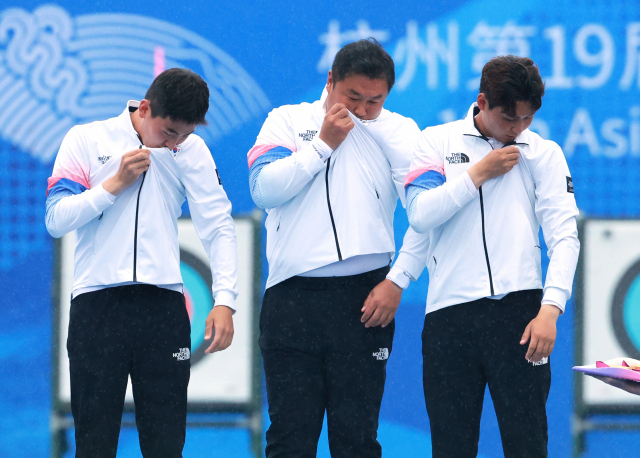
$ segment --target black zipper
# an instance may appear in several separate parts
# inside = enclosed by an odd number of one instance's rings
[[[479,190],[480,204],[481,209],[482,229],[483,244],[484,248],[486,261],[488,270],[490,284],[490,288],[491,296],[495,296],[494,290],[491,270],[486,241],[485,230],[485,225],[484,210],[483,199],[482,186],[480,186],[478,190]]]
[[[490,264],[486,240],[485,225],[484,209],[482,187],[481,185],[478,189],[479,193],[481,214],[482,230],[483,245],[487,267],[490,285],[490,295],[493,296],[495,295],[494,291],[493,282]],[[463,134],[466,136],[471,136],[476,138],[480,138],[488,143],[492,150],[494,149],[486,136],[482,135],[478,136],[469,134]],[[474,126],[475,124],[475,118],[474,120]]]
[[[481,212],[482,230],[483,244],[489,277],[491,297],[495,295],[494,291],[493,282],[489,258],[487,246],[486,242],[484,210],[483,199],[482,186],[480,186],[478,190],[479,192]],[[481,133],[476,124],[475,120],[475,116],[477,113],[474,109],[474,120],[474,126],[480,135],[467,134],[463,134],[464,136],[468,136],[482,139],[488,143],[492,150],[494,149],[489,140],[486,136]],[[525,143],[518,143],[514,140],[508,143],[503,146],[504,147],[516,145],[528,145]],[[479,112],[479,108],[477,111]]]
[[[138,191],[136,207],[135,223],[134,236],[134,243],[133,266],[133,281],[136,282],[137,280],[137,242],[138,224],[139,204],[141,191],[143,186],[146,175],[146,170],[142,176],[142,181]],[[143,145],[139,145],[139,149],[142,149]]]
[[[329,175],[330,163],[331,157],[327,161],[327,165],[325,178],[326,188],[327,202],[333,230],[339,261],[343,261],[342,257],[338,239],[337,232],[333,215],[331,205],[329,191]]]

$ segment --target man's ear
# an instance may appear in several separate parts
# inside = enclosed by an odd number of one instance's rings
[[[478,108],[482,111],[484,111],[489,109],[489,105],[485,95],[483,94],[485,93],[479,93],[477,97],[477,102]]]
[[[143,99],[140,103],[138,109],[139,114],[140,118],[144,118],[148,116],[151,117],[151,109],[149,100],[145,99]]]
[[[332,93],[331,92],[333,88],[333,79],[332,72],[333,71],[329,70],[328,75],[326,87],[328,93]]]

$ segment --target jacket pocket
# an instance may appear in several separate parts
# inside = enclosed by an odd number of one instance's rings
[[[282,237],[281,236],[282,229],[281,226],[281,217],[278,213],[271,221],[267,220],[267,248],[266,252],[269,259],[280,245]]]
[[[533,253],[532,251],[533,261],[534,267],[539,278],[542,278],[541,259],[541,246],[537,245],[533,247]]]
[[[107,225],[103,224],[104,218],[104,213],[99,217],[94,219],[90,224],[92,225],[91,232],[93,235],[92,251],[93,255],[97,255],[101,250],[110,234],[111,230]]]
[[[438,275],[438,263],[437,259],[435,255],[431,255],[431,256],[427,264],[427,266],[429,274],[429,283],[434,285],[437,283]]]

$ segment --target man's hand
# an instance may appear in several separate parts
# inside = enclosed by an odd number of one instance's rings
[[[102,185],[104,189],[113,195],[117,196],[123,191],[134,183],[143,172],[147,171],[151,163],[150,158],[151,151],[147,149],[138,149],[126,153],[122,156],[119,169],[114,176],[104,181]]]
[[[588,375],[604,382],[610,385],[636,395],[640,395],[640,382],[619,379],[610,377],[589,374]]]
[[[354,125],[347,108],[342,103],[335,103],[327,112],[324,119],[319,136],[330,148],[335,149],[343,142]]]
[[[397,285],[386,278],[374,288],[369,294],[361,310],[364,314],[361,318],[361,322],[365,323],[365,327],[374,327],[380,325],[385,328],[393,319],[398,308],[403,290]]]
[[[527,361],[538,362],[543,358],[548,357],[551,353],[555,344],[556,334],[556,323],[560,313],[560,309],[550,304],[543,304],[536,318],[531,321],[527,326],[519,343],[523,345],[530,341],[529,347],[525,357]]]
[[[231,345],[234,333],[232,314],[232,309],[223,305],[218,305],[213,308],[206,319],[205,336],[204,335],[205,340],[210,340],[214,330],[215,330],[215,335],[212,343],[205,351],[205,353],[212,353],[224,350]]]
[[[501,176],[508,172],[519,162],[520,150],[515,146],[511,146],[499,149],[495,149],[467,171],[477,189],[489,179]]]

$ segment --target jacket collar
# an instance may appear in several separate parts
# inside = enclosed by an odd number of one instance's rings
[[[488,140],[478,129],[475,120],[475,116],[479,113],[480,109],[475,101],[469,109],[467,115],[463,121],[463,136],[471,136],[483,139]],[[525,129],[515,140],[504,145],[504,146],[515,145],[529,145],[529,129]]]
[[[133,126],[131,119],[131,109],[136,109],[140,106],[140,102],[135,100],[129,100],[123,112],[118,116],[119,120],[120,128],[129,136],[137,142],[141,143],[142,141]]]

